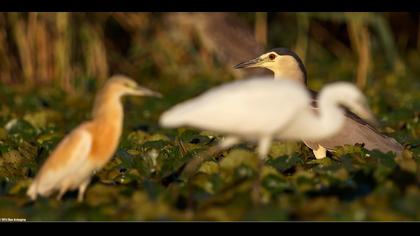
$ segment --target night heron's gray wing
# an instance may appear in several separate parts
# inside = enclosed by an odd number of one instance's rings
[[[386,153],[390,151],[399,154],[403,151],[402,145],[398,143],[395,139],[386,136],[378,132],[375,128],[370,125],[365,121],[355,114],[348,110],[347,109],[345,114],[346,118],[343,128],[335,135],[329,138],[319,140],[315,142],[307,140],[304,140],[304,143],[309,147],[314,150],[318,149],[318,145],[323,147],[332,152],[336,147],[346,145],[364,144],[364,147],[369,150],[373,150],[376,149]],[[311,95],[314,100],[313,105],[315,107],[317,106],[316,101],[317,92],[310,90]]]

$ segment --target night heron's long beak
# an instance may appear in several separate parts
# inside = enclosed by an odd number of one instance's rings
[[[161,98],[163,96],[159,93],[151,90],[150,89],[139,86],[137,86],[135,92],[136,95],[143,96],[152,96]]]
[[[234,66],[233,68],[237,69],[244,68],[255,67],[259,65],[259,63],[263,60],[258,57],[259,58],[257,58],[247,61],[240,63]]]

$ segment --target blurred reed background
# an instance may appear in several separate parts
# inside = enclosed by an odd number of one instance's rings
[[[391,72],[404,75],[408,69],[420,61],[418,53],[420,48],[420,18],[418,13],[0,13],[0,81],[9,84],[25,84],[29,86],[56,85],[69,92],[79,89],[83,90],[89,87],[92,81],[100,83],[113,73],[123,73],[138,78],[155,78],[165,75],[172,76],[171,80],[187,82],[195,75],[210,72],[222,81],[232,75],[237,78],[243,77],[245,73],[268,73],[264,71],[241,71],[230,68],[235,64],[251,58],[272,47],[284,46],[296,50],[311,69],[309,75],[325,74],[328,80],[329,73],[321,73],[315,66],[323,55],[322,60],[341,61],[348,64],[348,77],[352,77],[359,87],[364,88],[378,63]],[[232,72],[226,76],[226,70]]]

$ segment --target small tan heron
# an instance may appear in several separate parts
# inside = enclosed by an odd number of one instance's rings
[[[78,189],[78,202],[82,201],[87,187],[94,172],[99,170],[111,159],[117,148],[122,131],[123,119],[123,107],[121,101],[121,97],[125,95],[144,96],[160,96],[160,94],[143,87],[138,86],[135,81],[125,76],[117,75],[110,78],[96,96],[93,112],[93,119],[83,123],[76,128],[61,141],[50,155],[41,168],[27,192],[27,194],[32,200],[36,199],[38,195],[44,196],[48,196],[54,192],[59,191],[56,199],[60,200],[66,191]]]
[[[315,156],[318,159],[326,157],[326,151],[334,151],[337,147],[347,145],[363,144],[366,149],[371,150],[376,149],[383,152],[393,152],[400,156],[403,149],[402,145],[398,143],[395,139],[386,136],[380,133],[373,127],[354,113],[347,111],[343,128],[334,136],[320,140],[315,141],[308,139],[303,139],[303,141],[308,147],[312,149]],[[296,53],[286,48],[276,48],[254,59],[240,63],[233,67],[237,69],[242,68],[256,67],[265,68],[271,70],[274,74],[275,79],[287,79],[294,80],[306,85],[307,81],[307,75],[305,67],[302,61]],[[315,110],[317,110],[317,92],[312,90],[308,89],[314,101],[313,104]]]
[[[340,130],[345,120],[344,110],[341,105],[353,110],[368,120],[374,120],[362,94],[356,87],[349,83],[339,82],[327,86],[320,92],[319,105],[319,115],[315,114],[312,109],[310,93],[298,82],[287,80],[276,80],[266,77],[259,77],[252,79],[242,80],[222,85],[212,89],[197,97],[178,104],[162,114],[159,121],[161,126],[171,128],[186,126],[223,133],[227,135],[226,139],[219,144],[219,150],[231,147],[241,140],[258,142],[258,154],[261,160],[257,171],[258,176],[273,139],[293,140],[308,139],[315,140],[329,137]],[[256,182],[259,187],[259,177]]]

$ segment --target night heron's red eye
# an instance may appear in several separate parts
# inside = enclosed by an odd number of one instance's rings
[[[276,57],[276,55],[272,53],[270,55],[269,53],[269,58],[270,60],[274,60]]]

